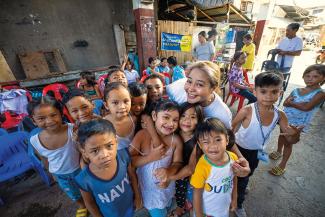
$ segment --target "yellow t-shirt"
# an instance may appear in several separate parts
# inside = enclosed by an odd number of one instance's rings
[[[247,58],[246,61],[242,67],[247,70],[252,70],[253,68],[253,66],[255,58],[255,45],[256,44],[252,43],[251,44],[247,46],[248,45],[244,45],[242,49],[242,52],[244,52],[247,54]]]
[[[202,195],[203,209],[205,215],[212,216],[216,216],[220,217],[229,216],[229,208],[231,201],[231,196],[233,188],[233,182],[234,174],[232,170],[231,164],[239,158],[234,153],[226,151],[229,157],[229,161],[225,165],[219,166],[215,165],[207,159],[206,155],[203,155],[199,160],[196,166],[195,171],[191,178],[190,184],[195,188],[205,188]]]

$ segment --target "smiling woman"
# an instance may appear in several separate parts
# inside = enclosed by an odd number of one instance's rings
[[[209,61],[200,61],[202,62],[197,62],[189,66],[188,71],[188,77],[177,81],[166,87],[167,93],[170,98],[180,104],[187,101],[187,102],[192,104],[196,103],[200,104],[203,108],[205,117],[214,117],[219,119],[230,129],[231,123],[232,115],[228,107],[222,100],[217,93],[219,90],[220,76],[220,72],[219,67],[215,64]]]

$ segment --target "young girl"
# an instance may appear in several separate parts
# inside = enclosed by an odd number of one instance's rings
[[[189,104],[187,102],[181,105],[181,114],[179,123],[180,135],[184,143],[183,148],[183,168],[176,174],[172,176],[168,177],[168,180],[176,180],[176,192],[175,194],[177,207],[173,214],[176,216],[182,216],[184,213],[186,199],[186,195],[189,183],[189,177],[193,174],[198,158],[203,154],[197,143],[194,133],[198,123],[201,123],[203,120],[203,112],[202,107],[196,104]]]
[[[134,212],[133,203],[133,192],[138,192],[137,190],[136,176],[130,165],[129,159],[118,153],[117,150],[118,142],[117,144],[116,132],[112,124],[106,120],[101,119],[99,120],[94,120],[81,124],[78,131],[78,141],[80,145],[80,149],[83,156],[88,159],[89,163],[80,173],[76,178],[76,181],[79,186],[87,208],[93,217],[133,217]],[[139,199],[139,195],[135,193],[135,205]],[[133,189],[132,193],[131,185]]]
[[[133,65],[129,59],[128,59],[126,63],[126,66],[124,72],[127,79],[128,84],[135,83],[133,82],[138,82],[140,77],[137,71],[133,69]]]
[[[219,120],[215,118],[211,118],[206,120],[197,127],[196,132],[196,138],[204,154],[197,163],[194,173],[191,178],[191,185],[194,187],[193,198],[194,209],[196,217],[210,216],[227,217],[229,216],[229,210],[234,211],[237,205],[237,181],[232,170],[231,164],[238,158],[234,153],[226,151],[226,149],[229,139],[228,131],[224,124]]]
[[[323,65],[316,64],[308,67],[303,73],[303,77],[306,87],[302,88],[298,88],[294,89],[288,98],[284,101],[283,105],[285,106],[284,111],[288,118],[289,124],[297,126],[303,127],[303,132],[308,132],[308,129],[313,116],[320,106],[320,105],[325,99],[325,94],[321,87],[324,82],[325,78],[325,66]],[[276,176],[280,176],[284,174],[286,165],[290,157],[292,150],[293,145],[287,142],[286,138],[281,134],[278,139],[278,144],[277,151],[275,151],[270,154],[270,158],[276,160],[280,158],[283,150],[283,156],[282,160],[279,165],[271,169],[270,173]]]
[[[256,97],[252,94],[253,89],[244,79],[242,65],[245,63],[246,59],[246,55],[245,53],[241,51],[237,51],[234,55],[232,61],[233,62],[232,66],[228,75],[230,87],[230,91],[233,93],[236,93],[248,99],[249,100],[248,104],[255,102],[256,102]]]
[[[62,107],[60,103],[48,97],[44,97],[39,102],[31,102],[29,106],[32,112],[31,115],[33,120],[42,131],[39,133],[31,137],[30,141],[32,145],[47,164],[48,163],[49,172],[55,177],[60,187],[71,199],[77,203],[80,207],[77,211],[77,217],[87,216],[87,212],[79,190],[73,178],[80,172],[79,161],[79,153],[77,149],[75,141],[73,139],[73,124],[62,124]]]
[[[135,129],[136,117],[130,114],[131,104],[131,99],[130,94],[125,86],[122,83],[115,82],[109,83],[105,89],[104,100],[105,98],[105,106],[111,113],[103,118],[110,121],[113,124],[117,134],[116,133],[118,144],[118,151],[123,152],[128,156],[127,150],[134,136]]]
[[[85,71],[80,73],[80,77],[81,77],[79,81],[80,83],[80,88],[84,90],[87,97],[92,100],[97,99],[101,99],[102,97],[101,93],[100,93],[98,85],[95,79],[95,75],[92,73],[88,71]]]
[[[116,66],[112,67],[113,68],[108,69],[107,76],[107,82],[105,82],[105,87],[108,83],[117,82],[118,82],[122,84],[126,87],[127,87],[128,83],[126,76],[124,72],[120,67]]]
[[[174,193],[174,182],[169,182],[167,177],[176,173],[181,166],[182,162],[182,143],[180,138],[175,133],[178,127],[179,115],[178,106],[174,103],[170,101],[160,101],[157,105],[152,113],[152,118],[154,122],[154,126],[157,133],[161,139],[163,144],[157,147],[153,147],[150,133],[145,129],[139,131],[133,140],[130,149],[130,153],[133,165],[137,168],[137,173],[144,206],[149,212],[152,217],[167,217],[167,210],[172,204],[172,200]]]

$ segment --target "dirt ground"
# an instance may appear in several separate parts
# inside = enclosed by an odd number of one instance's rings
[[[271,176],[267,171],[277,162],[271,162],[270,166],[261,163],[250,181],[250,190],[246,198],[244,205],[247,211],[248,217],[318,217],[325,216],[325,177],[323,164],[325,159],[325,130],[324,126],[325,120],[324,107],[317,112],[316,116],[313,120],[308,134],[303,134],[300,142],[294,146],[294,150],[291,158],[288,164],[286,173],[281,177],[277,177]],[[50,187],[45,186],[37,174],[33,173],[9,183],[0,184],[0,195],[5,201],[5,205],[0,208],[0,216],[13,217],[70,217],[75,216],[76,207],[59,189],[57,185]],[[314,52],[304,52],[301,56],[296,58],[290,83],[286,95],[294,88],[303,85],[303,81],[301,76],[306,66],[314,62]],[[268,147],[269,151],[274,150],[276,146],[279,129],[276,129],[272,135]],[[140,211],[136,216],[148,216],[144,211]],[[236,108],[236,104],[232,109]]]

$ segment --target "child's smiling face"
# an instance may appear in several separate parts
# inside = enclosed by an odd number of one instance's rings
[[[193,107],[188,109],[181,115],[180,119],[179,124],[180,129],[185,133],[190,132],[194,132],[196,126],[198,122],[198,120],[196,112],[194,108],[195,107]]]
[[[37,126],[45,130],[51,131],[55,131],[59,129],[62,125],[62,116],[59,110],[54,107],[53,106],[44,104],[45,105],[41,105],[34,109],[32,117]]]
[[[85,141],[84,148],[81,148],[81,151],[84,157],[89,160],[91,164],[93,164],[96,168],[101,169],[109,168],[112,164],[113,161],[116,160],[117,150],[117,141],[116,136],[111,133],[104,133],[102,134],[95,134],[91,136]]]
[[[155,123],[155,127],[157,130],[158,134],[160,134],[166,136],[171,134],[175,132],[178,127],[179,117],[179,112],[176,110],[164,110],[166,111],[153,112],[152,116],[153,120]]]
[[[208,134],[208,133],[199,137],[198,142],[202,150],[211,162],[218,164],[218,162],[222,161],[223,158],[226,151],[226,147],[228,143],[228,139],[226,135],[218,132],[212,131]]]
[[[94,107],[92,103],[89,100],[82,96],[78,96],[71,98],[66,104],[66,106],[70,114],[74,121],[80,122],[80,123],[88,121],[92,119],[93,117],[93,111]]]

